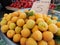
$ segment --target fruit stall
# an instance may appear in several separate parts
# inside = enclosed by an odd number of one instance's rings
[[[28,0],[30,1],[26,0],[28,1],[24,0],[15,0],[17,1],[13,1],[13,3],[11,3],[8,7],[7,5],[6,9],[15,11],[11,13],[6,13],[2,14],[5,15],[1,18],[0,19],[0,35],[3,41],[4,39],[4,41],[1,42],[4,42],[5,40],[5,42],[3,45],[5,45],[6,42],[6,44],[7,45],[60,45],[60,5],[58,4],[59,5],[55,4],[50,4],[50,5],[49,9],[48,14],[43,14],[35,12],[37,11],[31,10],[31,8],[32,6],[35,1],[38,1],[36,0],[32,1],[34,0]]]

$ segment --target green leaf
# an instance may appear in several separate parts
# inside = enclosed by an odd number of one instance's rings
[[[30,11],[28,15],[30,16],[34,15],[34,12],[32,11]]]

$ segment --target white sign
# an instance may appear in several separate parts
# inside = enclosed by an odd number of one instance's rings
[[[49,7],[51,0],[42,0],[34,2],[33,7],[32,5],[32,10],[35,10],[37,13],[46,14],[48,13]]]

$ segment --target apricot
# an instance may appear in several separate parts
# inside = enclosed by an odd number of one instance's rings
[[[20,41],[20,44],[22,45],[26,45],[27,38],[22,37]]]
[[[22,28],[17,26],[15,29],[15,31],[18,35],[19,33],[20,35]]]
[[[57,22],[57,20],[52,20],[53,24],[56,24]]]
[[[55,34],[58,30],[58,28],[55,24],[51,24],[48,26],[48,30],[53,33]]]
[[[0,23],[1,27],[2,25],[6,25],[7,24],[7,20],[3,19],[2,19]]]
[[[28,38],[26,42],[26,45],[37,45],[37,42],[32,38]]]
[[[30,19],[25,19],[25,23],[28,23],[26,22]]]
[[[13,12],[12,14],[13,18],[14,16],[18,17],[19,16],[18,12]]]
[[[32,37],[37,41],[43,40],[42,39],[42,33],[39,31],[35,31],[34,33],[33,31]]]
[[[27,28],[32,29],[34,27],[35,23],[35,21],[30,19],[31,20],[28,20],[26,24]]]
[[[18,19],[17,22],[18,27],[19,26],[23,26],[25,22],[24,21],[23,19]]]
[[[46,21],[46,22],[48,25],[53,23],[52,19],[48,18]]]
[[[34,16],[29,16],[29,19],[35,20],[35,16],[33,15]]]
[[[4,16],[5,17],[9,14],[5,13]]]
[[[45,22],[39,22],[38,25],[38,29],[39,27],[40,31],[47,31],[48,27],[48,24]]]
[[[45,22],[49,17],[45,14],[43,14],[43,18]]]
[[[14,34],[15,36],[15,31],[13,30],[8,30],[7,35],[8,38],[13,38]]]
[[[13,41],[16,42],[20,42],[21,38],[21,35],[19,34],[15,34],[13,37]]]
[[[48,41],[48,45],[55,45],[55,40],[51,39],[53,40]]]
[[[1,31],[4,33],[6,33],[7,32],[9,28],[8,25],[4,25],[1,27]]]
[[[26,23],[23,27],[23,28],[27,28]]]
[[[24,37],[29,37],[31,33],[29,29],[25,28],[21,31],[21,35]]]
[[[19,17],[12,17],[11,21],[13,22],[17,22],[18,18]]]
[[[27,17],[25,13],[20,13],[19,18],[21,19],[25,19]]]
[[[43,22],[45,21],[41,18],[38,18],[36,21],[37,24],[42,21]]]
[[[11,20],[12,16],[12,14],[10,12],[9,15],[6,16],[6,20],[9,21]]]
[[[32,30],[32,32],[34,32],[38,30],[39,30],[37,25],[35,25]]]
[[[8,21],[7,24],[7,25],[11,25],[9,24],[12,23],[12,21]]]
[[[36,19],[41,18],[43,18],[42,14],[38,13],[35,14]]]
[[[10,23],[9,28],[13,30],[14,28],[15,30],[16,24],[15,23]]]
[[[58,17],[57,16],[53,16],[52,19],[54,20],[58,20]]]
[[[53,39],[53,37],[54,37],[52,32],[48,31],[44,31],[46,32],[43,32],[43,40],[47,41],[51,41],[49,40]]]
[[[56,24],[60,29],[60,22],[57,22]]]
[[[42,40],[38,42],[38,45],[48,45],[48,43],[46,41]]]

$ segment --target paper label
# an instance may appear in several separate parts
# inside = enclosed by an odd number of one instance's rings
[[[32,5],[32,10],[35,10],[37,13],[46,14],[48,13],[49,7],[51,0],[42,0],[34,2],[33,7]]]

